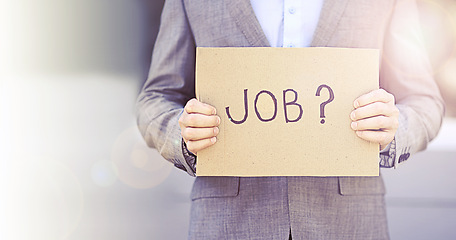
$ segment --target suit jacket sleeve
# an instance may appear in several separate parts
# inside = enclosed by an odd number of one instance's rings
[[[396,106],[400,109],[399,123],[399,127],[392,145],[387,155],[388,159],[382,159],[391,163],[386,165],[391,165],[395,167],[400,163],[408,159],[411,154],[425,149],[428,142],[434,138],[439,131],[444,111],[444,105],[438,87],[433,79],[431,67],[426,54],[419,25],[418,12],[415,1],[408,0],[396,1],[396,6],[393,10],[387,30],[385,34],[380,80],[381,87],[394,95],[396,99]]]
[[[183,146],[180,128],[178,124],[178,120],[187,101],[194,97],[195,43],[184,10],[181,0],[167,0],[165,2],[162,14],[159,33],[155,44],[151,66],[148,78],[137,100],[137,123],[141,133],[149,146],[157,149],[163,157],[179,168],[194,176],[195,174],[194,167],[185,160],[183,153]]]

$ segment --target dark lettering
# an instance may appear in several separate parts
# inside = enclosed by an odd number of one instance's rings
[[[226,113],[230,121],[234,123],[235,124],[241,124],[245,122],[248,116],[248,104],[247,93],[248,89],[244,89],[244,105],[245,111],[244,118],[242,120],[238,121],[234,120],[231,115],[229,111],[229,107],[226,107]]]
[[[261,90],[256,96],[254,103],[255,111],[257,116],[260,121],[264,122],[268,122],[274,120],[277,114],[277,100],[274,95],[270,92],[266,90]],[[257,106],[257,102],[259,97],[261,93],[265,93],[269,95],[272,99],[274,103],[274,113],[272,117],[268,119],[263,119],[258,111]]]
[[[298,94],[295,90],[291,89],[288,89],[283,91],[283,96],[284,112],[286,123],[292,122],[296,122],[300,120],[302,116],[303,112],[302,106],[300,104],[296,103],[298,95]],[[300,111],[299,115],[296,119],[292,120],[291,121],[288,117],[287,106],[290,105],[295,105],[299,107],[299,111]],[[286,99],[286,93],[288,92],[293,92],[294,94],[294,100],[290,102],[287,102]]]

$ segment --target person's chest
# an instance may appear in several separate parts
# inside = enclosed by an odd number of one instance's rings
[[[249,0],[184,0],[186,13],[196,46],[203,47],[253,47],[286,46],[289,42],[293,43],[294,36],[302,34],[307,29],[292,24],[291,38],[284,38],[282,43],[269,41],[267,36],[268,28],[262,26],[263,17],[257,15]],[[382,40],[392,12],[393,0],[378,1],[370,0],[325,0],[322,4],[320,13],[303,21],[310,26],[309,21],[314,20],[315,29],[313,33],[309,32],[305,38],[307,42],[306,46],[358,47],[375,48],[381,48]],[[283,5],[283,9],[275,11],[276,27],[279,13],[292,15],[289,8]],[[272,36],[278,36],[278,32]],[[318,10],[318,6],[313,8]],[[267,13],[264,18],[268,17]]]

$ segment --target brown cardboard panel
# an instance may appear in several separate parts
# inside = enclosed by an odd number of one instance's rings
[[[379,88],[379,50],[369,49],[314,48],[197,48],[196,79],[196,95],[199,100],[215,106],[221,119],[220,130],[216,144],[198,153],[197,176],[379,176],[378,145],[360,139],[350,127],[351,121],[349,115],[353,108],[353,102],[358,96]]]

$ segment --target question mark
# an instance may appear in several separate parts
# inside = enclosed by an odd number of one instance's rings
[[[321,93],[322,88],[327,88],[330,96],[328,100],[320,104],[320,118],[324,118],[325,118],[324,111],[324,109],[326,105],[334,100],[334,94],[332,89],[328,86],[324,84],[321,84],[317,89],[316,96],[320,96],[320,91]],[[321,124],[324,124],[325,122],[325,120],[323,119],[321,120]]]

